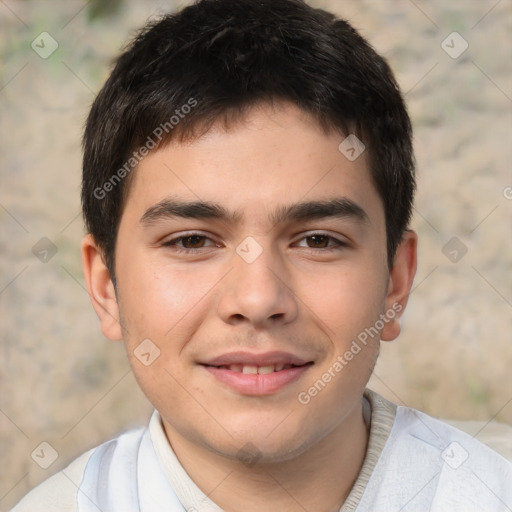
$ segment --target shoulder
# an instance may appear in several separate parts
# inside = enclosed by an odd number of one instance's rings
[[[92,449],[77,458],[63,470],[50,477],[29,492],[10,512],[75,512],[77,509],[76,496],[78,489],[77,483],[79,485],[88,462],[95,449]]]
[[[416,481],[411,483],[413,487],[425,485],[424,493],[431,496],[427,501],[435,506],[432,510],[444,510],[449,505],[455,510],[462,510],[461,506],[469,507],[468,511],[489,508],[493,510],[504,510],[503,505],[512,506],[512,463],[468,434],[450,425],[419,411],[405,407],[398,407],[394,424],[384,456],[392,468],[407,467],[409,476],[403,475],[403,479],[411,478]]]
[[[503,512],[512,510],[512,463],[463,431],[414,409],[398,406],[389,436],[364,492],[357,510],[401,510],[405,512],[421,512],[428,510],[435,512],[479,512],[483,510]]]
[[[78,495],[82,486],[87,468],[93,465],[98,468],[98,462],[105,462],[113,456],[126,458],[125,462],[130,463],[128,459],[136,453],[131,447],[137,447],[146,429],[142,428],[135,430],[131,430],[96,447],[86,452],[73,461],[65,468],[49,478],[33,489],[13,508],[10,512],[77,512]],[[133,459],[132,464],[137,462]]]
[[[409,443],[416,442],[423,443],[438,452],[443,462],[451,466],[457,465],[460,467],[471,459],[478,460],[481,465],[487,461],[494,467],[502,467],[509,472],[512,467],[512,462],[508,460],[469,434],[445,422],[432,417],[420,411],[411,408],[398,406],[392,436],[396,439],[407,439]]]

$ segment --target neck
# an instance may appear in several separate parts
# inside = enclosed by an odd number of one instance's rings
[[[191,442],[166,428],[167,436],[178,459],[196,485],[213,501],[226,512],[258,512],[262,510],[279,510],[285,512],[304,512],[304,510],[314,510],[318,512],[338,512],[346,499],[356,480],[365,457],[369,433],[364,421],[361,401],[335,429],[304,452],[292,459],[276,463],[257,463],[251,466],[245,466],[237,460],[221,456]]]

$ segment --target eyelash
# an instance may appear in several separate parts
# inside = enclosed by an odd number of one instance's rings
[[[191,232],[163,243],[162,246],[172,248],[172,250],[179,254],[197,254],[203,249],[207,249],[212,246],[196,248],[195,249],[180,247],[177,244],[188,238],[197,237],[212,240],[211,238],[201,233],[195,232]],[[319,251],[323,253],[328,253],[348,247],[349,244],[330,235],[320,232],[314,232],[302,237],[299,241],[318,236],[327,238],[333,245],[331,247],[321,248],[303,247],[304,249],[308,249],[308,251],[316,254]],[[213,243],[218,247],[218,244]]]
[[[177,244],[181,241],[188,238],[197,237],[203,238],[211,240],[211,238],[201,233],[192,232],[168,241],[162,244],[163,247],[172,247],[175,252],[179,254],[183,253],[184,254],[197,253],[202,249],[206,249],[203,247],[194,249],[178,247]]]

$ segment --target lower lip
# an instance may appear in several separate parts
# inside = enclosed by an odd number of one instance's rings
[[[275,393],[299,378],[310,368],[311,364],[295,367],[267,374],[246,374],[225,369],[208,366],[203,367],[218,380],[239,393],[246,395],[258,396],[269,395]]]

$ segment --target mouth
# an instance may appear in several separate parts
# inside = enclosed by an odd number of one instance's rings
[[[258,366],[250,364],[238,363],[227,365],[221,365],[217,366],[213,365],[204,365],[211,368],[215,368],[240,373],[247,375],[264,375],[300,367],[308,365],[313,364],[311,361],[303,365],[285,364],[275,364],[270,365]]]
[[[302,376],[315,363],[290,354],[275,352],[265,354],[235,353],[227,354],[200,364],[214,378],[232,391],[242,395],[259,396],[274,394],[283,389]]]

